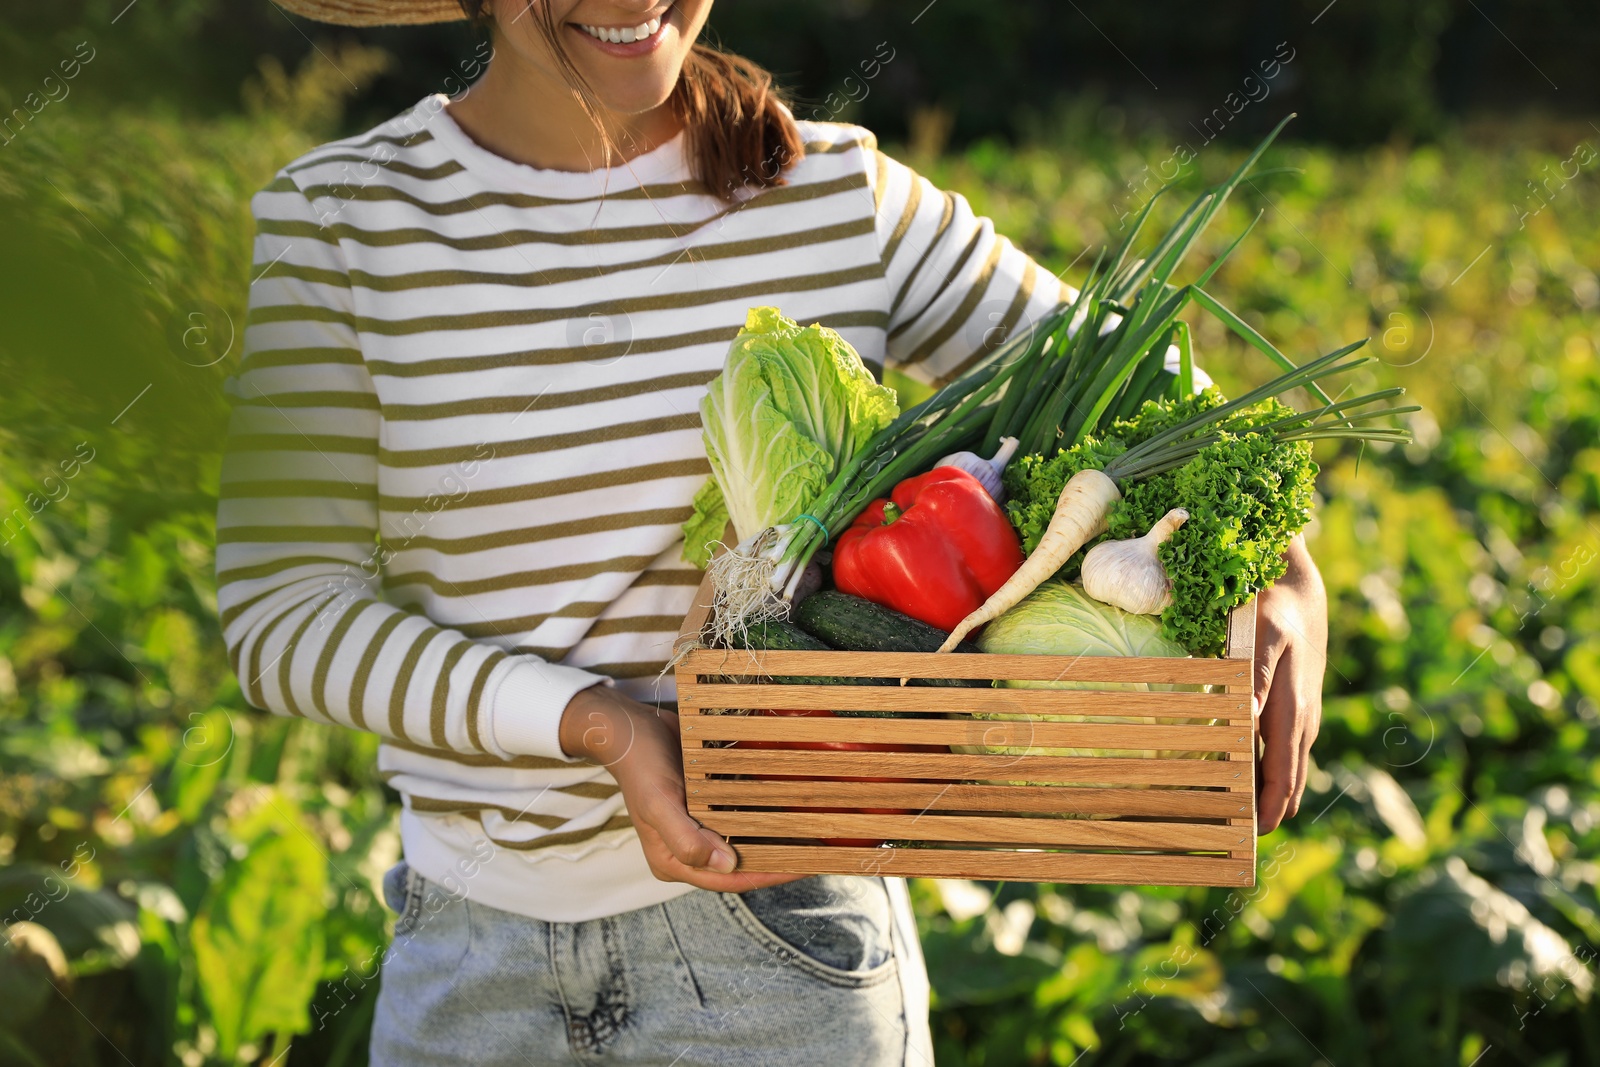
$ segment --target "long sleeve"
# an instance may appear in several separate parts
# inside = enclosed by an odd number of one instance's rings
[[[957,374],[1020,324],[1039,320],[1070,292],[1062,283],[994,230],[991,220],[975,215],[964,196],[938,190],[932,183],[881,151],[870,153],[878,235],[890,300],[887,362],[920,381],[941,382]]]
[[[348,272],[335,234],[285,172],[252,201],[258,227],[243,362],[229,387],[234,405],[222,473],[217,526],[217,587],[222,626],[230,657],[248,703],[265,710],[368,730],[403,744],[475,755],[544,757],[569,763],[557,739],[560,716],[573,693],[609,678],[473,640],[382,600],[383,549],[378,486],[382,416],[379,396],[362,356]]]
[[[888,333],[888,363],[919,381],[940,384],[956,375],[1014,331],[1040,319],[1061,302],[1076,299],[1077,291],[1042,267],[994,230],[991,220],[976,215],[962,195],[942,191],[903,164],[874,149],[872,179],[877,210],[877,230],[891,300]],[[1167,369],[1177,372],[1179,356],[1175,345],[1166,354]],[[1210,385],[1210,379],[1196,367],[1196,387]]]

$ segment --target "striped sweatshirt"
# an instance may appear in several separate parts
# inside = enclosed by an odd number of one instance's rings
[[[1064,289],[954,196],[879,151],[869,131],[843,124],[799,122],[806,154],[787,171],[788,183],[725,204],[692,177],[681,135],[621,165],[586,173],[543,170],[500,158],[469,139],[436,95],[367,133],[319,147],[280,171],[252,200],[257,230],[243,360],[228,385],[233,405],[218,514],[217,579],[224,638],[247,700],[258,709],[379,733],[379,770],[403,797],[402,848],[419,873],[495,907],[554,922],[592,919],[664,901],[691,889],[652,877],[615,781],[604,768],[561,751],[557,724],[574,692],[603,683],[647,703],[673,707],[673,679],[661,671],[702,574],[682,559],[682,524],[709,472],[697,407],[752,304],[776,305],[792,318],[836,328],[876,371],[890,363],[930,382],[958,372],[1000,328],[1043,315]]]

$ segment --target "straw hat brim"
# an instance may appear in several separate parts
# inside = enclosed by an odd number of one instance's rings
[[[463,20],[465,16],[457,0],[273,0],[278,6],[290,12],[318,21],[348,26],[410,25]]]

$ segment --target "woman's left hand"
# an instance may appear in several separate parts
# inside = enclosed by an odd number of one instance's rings
[[[1295,537],[1286,555],[1288,570],[1278,582],[1259,595],[1254,668],[1254,693],[1264,751],[1258,762],[1258,834],[1267,834],[1298,812],[1309,769],[1310,748],[1319,731],[1327,645],[1327,600],[1323,582],[1301,536]]]

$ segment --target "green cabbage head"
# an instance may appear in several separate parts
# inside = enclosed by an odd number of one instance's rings
[[[984,629],[976,642],[984,652],[1065,656],[1188,657],[1183,647],[1164,636],[1159,617],[1133,614],[1090,598],[1080,586],[1061,579],[1051,579]],[[1127,691],[1203,691],[1205,686],[1155,683],[1116,683],[1073,681],[1007,681],[1004,687],[1120,690]],[[1017,721],[1189,724],[1196,720],[1184,718],[1030,714],[978,712],[976,717]],[[1023,750],[982,746],[952,746],[955,751],[1078,757],[1093,756],[1145,756],[1147,751],[1035,747]],[[1202,755],[1193,752],[1157,751],[1158,758],[1180,758]]]
[[[721,537],[730,517],[741,541],[768,527],[792,521],[815,501],[840,469],[876,433],[900,414],[894,390],[878,384],[855,350],[836,332],[818,324],[802,327],[773,307],[750,308],[745,325],[731,344],[722,373],[711,381],[701,407],[704,443],[714,475],[696,495],[694,515],[685,523],[685,558],[703,567],[710,555],[708,543]]]

